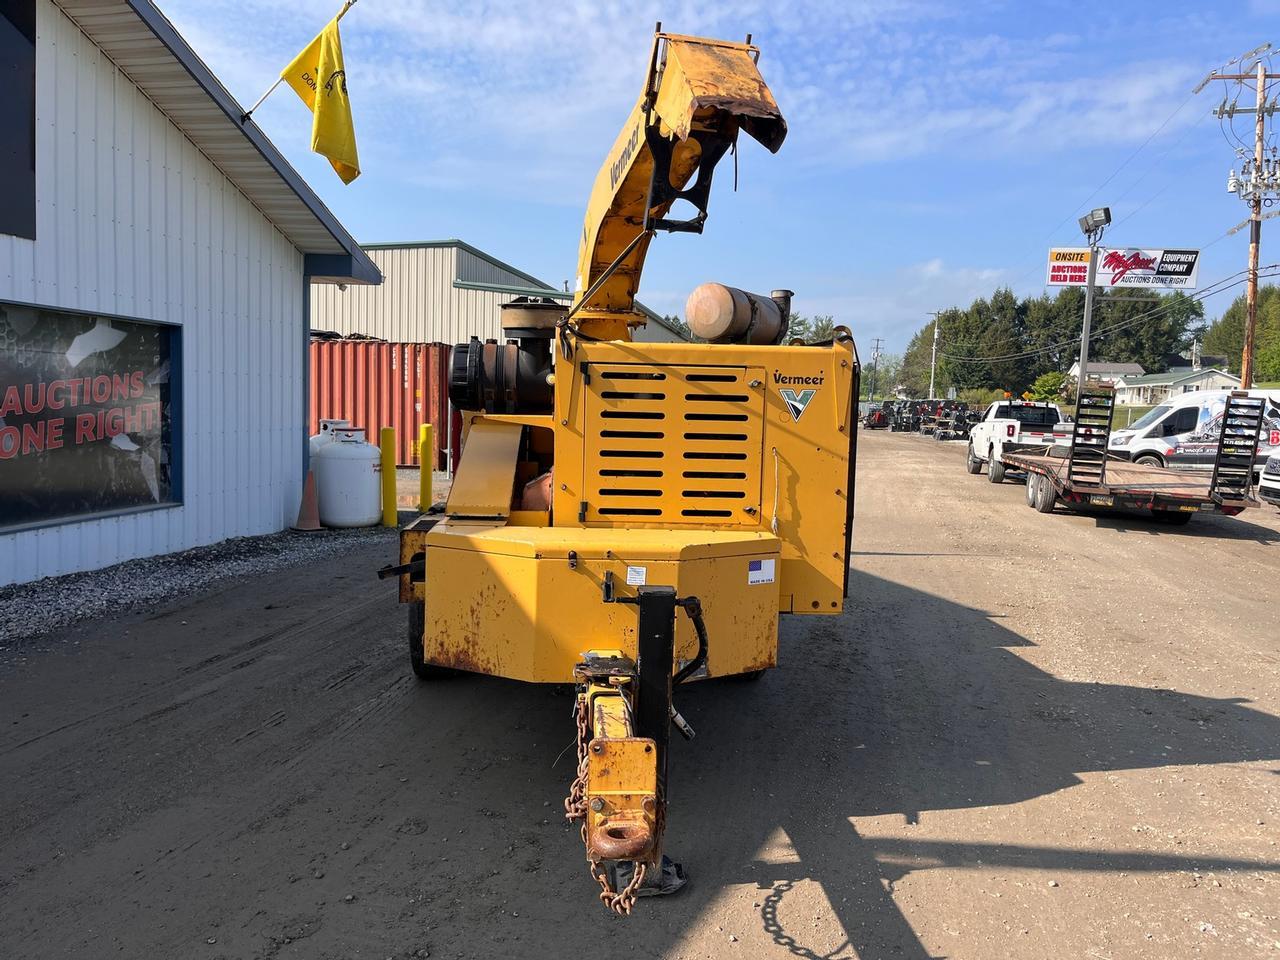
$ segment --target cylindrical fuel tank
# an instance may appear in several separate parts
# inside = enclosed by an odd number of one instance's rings
[[[332,440],[321,445],[316,455],[314,468],[318,497],[319,517],[322,525],[332,527],[360,527],[377,525],[381,519],[380,448],[366,442],[364,429],[337,427],[332,432]]]
[[[789,307],[789,291],[777,291],[778,294],[787,294],[786,298],[760,295],[710,281],[699,286],[689,296],[686,306],[686,320],[693,334],[705,341],[716,343],[770,344],[778,342],[783,335]]]

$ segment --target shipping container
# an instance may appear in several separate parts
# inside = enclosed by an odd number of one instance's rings
[[[317,433],[320,418],[343,418],[366,430],[369,440],[376,444],[382,427],[393,427],[396,431],[396,464],[403,466],[419,465],[417,445],[420,423],[433,424],[434,470],[446,469],[451,430],[445,428],[451,421],[447,390],[451,346],[444,344],[312,339],[310,346],[310,432]]]

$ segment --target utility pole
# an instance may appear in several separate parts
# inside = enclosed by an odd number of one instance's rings
[[[1255,192],[1251,200],[1251,215],[1246,302],[1246,319],[1242,355],[1241,388],[1246,390],[1252,387],[1253,356],[1257,310],[1259,257],[1262,203],[1261,192]],[[1259,60],[1256,69],[1255,107],[1256,111],[1254,165],[1256,169],[1262,169],[1263,163],[1265,124],[1266,73],[1263,63]]]
[[[939,320],[940,312],[935,311],[928,314],[934,317],[934,323],[930,378],[929,389],[927,399],[933,399],[934,397],[936,364]]]
[[[882,338],[875,338],[873,349],[873,363],[870,390],[869,391],[868,400],[874,399],[878,366],[878,360],[881,352]]]
[[[1255,115],[1255,140],[1253,156],[1244,162],[1240,177],[1232,169],[1227,184],[1228,192],[1236,193],[1250,205],[1250,239],[1248,261],[1246,300],[1246,315],[1241,365],[1241,387],[1248,390],[1252,385],[1258,294],[1258,274],[1262,209],[1266,194],[1280,192],[1280,163],[1277,159],[1265,160],[1265,119],[1275,113],[1277,102],[1268,102],[1266,92],[1267,80],[1280,79],[1280,74],[1266,72],[1263,60],[1258,59],[1249,73],[1212,73],[1196,88],[1197,92],[1211,81],[1254,82],[1255,105],[1251,108],[1237,106],[1224,100],[1213,114],[1220,119],[1232,118],[1238,113]],[[1243,60],[1271,47],[1267,44],[1239,59]]]

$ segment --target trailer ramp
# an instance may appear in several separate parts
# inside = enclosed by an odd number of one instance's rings
[[[1221,504],[1225,502],[1247,502],[1251,491],[1260,430],[1264,413],[1265,400],[1261,397],[1252,397],[1242,391],[1230,393],[1225,405],[1210,489],[1214,500]]]
[[[1073,486],[1105,486],[1107,454],[1114,410],[1114,394],[1111,390],[1089,389],[1085,384],[1079,389],[1068,463],[1068,481]]]

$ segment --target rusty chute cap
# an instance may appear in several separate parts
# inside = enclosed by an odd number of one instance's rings
[[[750,46],[700,38],[668,37],[664,69],[654,108],[663,123],[682,141],[688,139],[696,114],[710,108],[734,116],[742,129],[773,153],[777,152],[786,137],[787,126],[773,95],[758,69]]]

